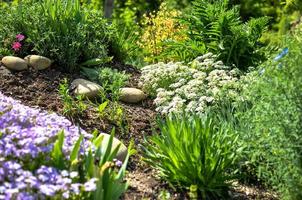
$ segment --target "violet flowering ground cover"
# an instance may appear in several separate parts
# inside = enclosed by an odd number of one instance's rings
[[[63,129],[65,138],[63,148],[64,155],[68,161],[68,156],[74,144],[78,139],[81,133],[83,136],[82,149],[80,153],[90,145],[89,139],[91,135],[82,130],[80,133],[78,127],[73,126],[70,121],[63,117],[53,113],[51,114],[41,110],[22,105],[20,102],[5,96],[0,91],[0,199],[16,199],[20,200],[33,199],[46,199],[53,198],[57,199],[74,197],[76,195],[80,195],[81,191],[91,191],[95,189],[95,185],[96,179],[93,178],[83,183],[79,183],[78,171],[74,171],[60,170],[47,165],[50,159],[50,154],[53,148],[54,142],[57,138],[58,133]]]

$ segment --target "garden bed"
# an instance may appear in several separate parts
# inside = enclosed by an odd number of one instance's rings
[[[129,188],[123,197],[128,200],[136,199],[157,199],[162,191],[169,190],[172,199],[183,199],[187,198],[185,194],[180,192],[171,191],[167,185],[156,178],[156,172],[141,161],[141,157],[140,144],[142,144],[144,137],[152,134],[151,125],[155,123],[156,113],[151,99],[148,99],[139,104],[127,104],[121,103],[126,112],[128,128],[126,133],[119,132],[118,127],[116,137],[122,140],[127,146],[132,139],[138,152],[138,153],[131,157],[128,166],[128,173],[126,177],[129,182]],[[63,106],[58,91],[59,85],[65,77],[70,81],[76,78],[82,78],[79,74],[71,74],[63,72],[53,67],[43,71],[33,71],[11,72],[2,66],[0,69],[0,90],[4,95],[12,97],[17,100],[28,106],[37,107],[43,110],[55,112],[61,114]],[[84,130],[91,132],[96,129],[102,132],[109,132],[111,128],[116,126],[108,121],[98,119],[96,112],[93,107],[89,107],[77,121]],[[233,199],[276,199],[275,196],[263,189],[254,186],[252,187],[240,185],[231,191]],[[126,67],[115,63],[115,68],[122,70],[127,69],[131,76],[128,86],[137,86],[140,73],[136,70],[128,66]]]

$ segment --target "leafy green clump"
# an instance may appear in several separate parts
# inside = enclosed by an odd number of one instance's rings
[[[76,96],[75,99],[70,95],[69,90],[68,83],[67,79],[65,79],[60,83],[59,87],[58,92],[61,98],[63,105],[63,114],[73,121],[77,119],[77,117],[83,116],[83,112],[87,109],[87,105],[83,102],[84,98],[84,96],[80,95]]]
[[[100,12],[85,9],[80,6],[79,0],[73,1],[69,0],[65,1],[64,0],[54,1],[55,0],[37,1],[28,0],[17,3],[17,5],[12,4],[9,9],[1,8],[0,26],[2,27],[0,31],[0,53],[4,55],[10,55],[14,54],[22,57],[29,54],[37,54],[45,56],[55,60],[56,64],[68,71],[73,71],[78,70],[79,63],[95,58],[106,60],[109,55],[108,47],[111,40],[114,37],[112,32],[113,26],[109,25]],[[12,42],[18,33],[22,33],[26,38],[25,42],[27,45],[23,47],[22,51],[13,51],[11,47]]]
[[[241,69],[246,69],[264,58],[259,50],[261,46],[258,41],[266,27],[268,20],[266,17],[253,19],[243,23],[240,17],[239,8],[230,5],[228,0],[209,1],[203,0],[195,0],[189,13],[182,17],[181,21],[187,28],[186,32],[187,38],[185,41],[180,42],[170,41],[170,47],[162,56],[171,56],[178,60],[184,61],[189,61],[202,54],[209,52],[219,55],[218,59],[223,61],[227,65],[231,66],[234,65]]]
[[[244,91],[243,96],[247,101],[246,111],[238,113],[240,123],[242,127],[239,132],[241,136],[242,144],[247,146],[246,158],[248,158],[248,162],[252,168],[256,169],[255,174],[263,181],[278,191],[283,199],[301,199],[302,195],[301,191],[302,183],[301,147],[302,143],[301,135],[302,121],[302,80],[301,76],[302,70],[302,64],[301,53],[302,49],[301,34],[297,34],[286,38],[284,44],[288,49],[289,54],[282,58],[286,53],[279,54],[273,61],[268,61],[261,66],[260,74],[256,72],[250,74],[248,83]]]
[[[190,188],[190,196],[199,196],[203,199],[224,198],[227,196],[227,190],[231,181],[234,177],[227,173],[236,159],[236,141],[237,137],[233,133],[231,129],[213,121],[208,118],[203,119],[196,116],[192,117],[188,116],[172,116],[163,121],[159,121],[159,127],[160,133],[153,136],[144,144],[145,156],[145,161],[158,170],[162,178],[174,185],[182,189],[186,189]]]

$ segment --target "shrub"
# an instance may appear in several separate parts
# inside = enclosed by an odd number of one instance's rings
[[[98,58],[106,60],[108,56],[107,46],[111,39],[112,35],[111,27],[102,17],[101,13],[91,10],[86,10],[81,8],[78,0],[74,1],[69,0],[65,1],[64,0],[56,1],[50,0],[39,2],[27,0],[21,2],[16,6],[12,5],[10,9],[2,9],[1,13],[0,48],[6,54],[13,54],[10,44],[6,44],[6,41],[12,40],[16,34],[21,33],[25,35],[31,47],[25,53],[30,54],[35,53],[49,57],[57,62],[59,66],[67,70],[72,71],[78,69],[78,64],[84,61],[94,58]]]
[[[196,116],[188,116],[190,115],[178,116],[174,115],[166,118],[164,121],[159,121],[159,127],[160,133],[153,136],[144,143],[144,160],[159,171],[160,176],[171,184],[182,189],[190,189],[191,196],[198,197],[204,199],[219,199],[227,197],[227,190],[233,177],[228,173],[235,161],[237,156],[236,143],[236,137],[232,130],[222,124],[215,122],[208,118],[200,118]]]
[[[159,63],[142,68],[142,74],[140,83],[143,87],[144,91],[156,97],[154,101],[157,107],[156,110],[163,114],[175,112],[180,113],[184,110],[187,112],[191,112],[200,114],[204,113],[207,107],[215,104],[215,101],[222,95],[227,96],[231,99],[237,98],[237,85],[236,83],[241,72],[237,69],[231,69],[223,64],[221,61],[216,61],[216,57],[210,53],[196,58],[188,67],[182,63],[173,63],[171,62],[167,64]]]
[[[118,18],[113,21],[113,24],[115,28],[115,38],[112,42],[111,50],[113,54],[114,56],[115,54],[115,59],[126,64],[129,64],[139,68],[144,65],[142,48],[138,45],[138,40],[140,36],[140,28],[136,22],[132,22],[132,24],[126,24],[131,22],[124,21],[120,21],[120,18]]]
[[[140,40],[139,44],[144,51],[145,59],[146,62],[153,63],[157,61],[171,61],[170,57],[160,56],[166,47],[165,46],[164,41],[170,40],[181,41],[185,39],[184,35],[181,34],[185,26],[180,25],[177,19],[181,14],[181,12],[176,10],[171,10],[167,7],[166,3],[162,3],[160,7],[158,12],[154,12],[148,15],[144,15],[143,21],[143,33]]]
[[[111,199],[117,200],[122,193],[126,190],[127,184],[123,182],[123,178],[128,158],[123,163],[114,160],[119,147],[111,151],[113,135],[107,145],[102,145],[102,136],[92,135],[72,125],[70,121],[63,117],[25,106],[16,101],[11,98],[6,97],[0,93],[0,189],[0,198],[13,199]]]
[[[195,0],[192,4],[192,8],[188,10],[188,12],[182,19],[183,24],[186,28],[186,40],[179,42],[172,41],[164,54],[173,57],[177,60],[186,61],[188,62],[204,53],[211,52],[218,55],[218,59],[223,61],[227,65],[231,66],[234,64],[241,69],[246,69],[250,66],[252,66],[263,59],[263,56],[259,50],[261,46],[258,40],[265,29],[268,19],[266,18],[262,18],[252,19],[244,23],[240,20],[240,16],[238,7],[229,7],[229,1],[227,0],[210,1],[204,0]]]
[[[298,0],[248,0],[244,1],[234,0],[230,0],[234,4],[240,4],[240,11],[241,15],[245,20],[253,17],[257,17],[268,16],[271,18],[270,23],[270,29],[276,31],[280,34],[283,34],[290,29],[292,24],[297,20],[301,14],[301,10],[302,6],[301,2]],[[270,38],[273,39],[275,38]]]
[[[245,87],[243,94],[248,106],[244,112],[237,114],[241,123],[243,128],[239,131],[243,144],[248,146],[246,157],[251,165],[256,168],[258,177],[266,183],[278,191],[283,199],[302,199],[301,186],[302,186],[301,147],[302,142],[301,137],[302,112],[301,108],[302,92],[301,68],[302,62],[301,55],[301,33],[286,39],[284,43],[289,49],[288,56],[283,57],[287,51],[286,49],[272,61],[268,61],[261,66],[260,73],[256,72],[248,76],[249,82]]]

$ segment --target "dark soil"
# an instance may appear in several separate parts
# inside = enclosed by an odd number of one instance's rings
[[[134,141],[135,147],[137,150],[137,154],[131,157],[128,167],[128,173],[126,177],[129,183],[129,188],[123,199],[127,200],[150,199],[160,199],[159,194],[166,189],[171,195],[171,199],[187,199],[186,195],[180,192],[176,192],[170,189],[167,185],[156,178],[156,173],[148,166],[141,161],[141,153],[140,146],[143,142],[144,137],[152,134],[151,126],[155,123],[156,114],[153,107],[152,100],[148,99],[141,103],[134,105],[121,103],[126,113],[126,129],[122,129],[109,121],[105,119],[100,119],[97,114],[95,109],[91,104],[88,108],[79,118],[74,120],[84,129],[89,132],[96,129],[101,132],[109,132],[113,126],[117,129],[116,137],[122,140],[125,144],[129,144],[130,141]],[[59,70],[54,67],[40,72],[30,70],[21,72],[11,72],[1,65],[0,70],[0,91],[4,94],[18,100],[22,101],[23,104],[34,107],[38,107],[44,110],[56,112],[62,114],[63,105],[58,92],[58,88],[61,81],[66,77],[70,82],[76,78],[83,78],[78,73],[72,74],[66,73]],[[277,199],[274,195],[264,190],[258,189],[255,187],[250,187],[239,185],[231,192],[232,199]],[[138,71],[130,66],[126,66],[116,63],[112,66],[120,70],[125,70],[132,75],[128,85],[129,86],[137,87],[140,74]]]

